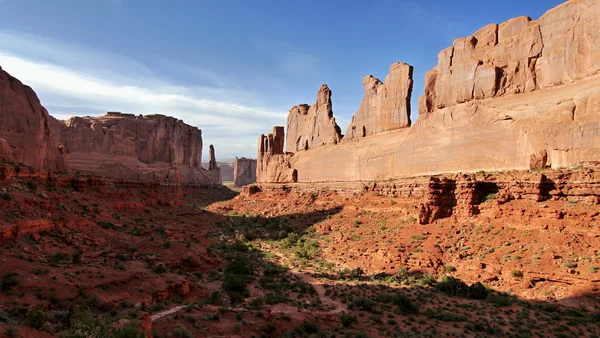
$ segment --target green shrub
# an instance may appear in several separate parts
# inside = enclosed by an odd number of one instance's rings
[[[5,273],[2,278],[0,282],[0,290],[5,292],[9,291],[20,283],[20,281],[16,278],[19,274],[15,272],[11,272],[9,273]]]
[[[171,332],[172,337],[181,338],[190,338],[194,337],[192,335],[183,325],[179,324],[178,324],[176,328]]]
[[[139,324],[140,323],[134,322],[127,323],[126,325],[119,329],[115,331],[112,337],[117,338],[144,338],[146,337]]]
[[[488,295],[488,290],[482,283],[478,282],[469,286],[469,298],[474,299],[485,299]]]
[[[511,296],[507,294],[502,292],[498,293],[494,292],[488,296],[486,300],[491,303],[498,307],[505,307],[509,306],[514,302],[514,298]]]
[[[523,272],[522,272],[518,270],[513,270],[512,269],[511,274],[514,278],[522,278],[523,276]]]
[[[393,305],[397,306],[397,308],[400,312],[405,313],[409,313],[413,314],[418,312],[418,308],[412,301],[409,297],[404,294],[400,293],[395,293],[397,294],[394,294],[391,301]]]
[[[306,321],[303,321],[303,322],[300,326],[296,328],[296,331],[300,333],[312,334],[316,334],[319,332],[319,328],[317,324]]]
[[[47,320],[47,316],[41,309],[37,308],[33,310],[31,310],[27,313],[26,320],[27,325],[28,325],[38,330],[41,329],[46,322]]]
[[[424,313],[427,317],[432,319],[436,319],[447,322],[464,322],[468,320],[465,316],[457,313],[439,310],[426,309]]]
[[[377,314],[381,312],[377,310],[377,303],[374,301],[370,299],[364,298],[357,298],[349,305],[349,309],[357,309],[361,311],[364,311]]]
[[[463,296],[463,297],[468,295],[469,290],[468,286],[464,282],[459,279],[452,277],[448,276],[444,276],[441,281],[437,283],[436,287],[442,292],[449,296]]]
[[[115,227],[113,223],[105,221],[99,221],[98,220],[97,225],[105,229],[114,229]]]
[[[162,274],[167,272],[167,268],[162,264],[157,264],[159,265],[154,266],[152,270],[153,273],[158,274]]]
[[[110,337],[110,325],[104,321],[93,317],[89,309],[78,309],[73,314],[70,319],[69,329],[64,336],[68,338],[99,338]]]
[[[343,313],[340,317],[340,321],[343,327],[346,328],[350,328],[355,324],[357,323],[357,317]]]
[[[281,303],[285,303],[289,300],[285,295],[279,294],[269,294],[265,296],[265,303],[269,305],[273,305]]]
[[[318,256],[320,251],[318,242],[314,240],[308,239],[299,239],[294,248],[294,254],[296,258],[301,259],[312,259]]]

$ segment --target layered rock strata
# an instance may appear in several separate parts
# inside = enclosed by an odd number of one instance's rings
[[[244,157],[240,158],[235,157],[234,166],[234,186],[240,187],[248,185],[256,182],[256,177],[257,159],[249,159]]]
[[[202,146],[201,131],[196,127],[192,127],[175,118],[162,115],[138,115],[110,112],[101,117],[72,117],[59,128],[61,141],[65,145],[68,162],[73,170],[114,178],[151,181],[166,181],[178,174],[181,183],[205,183],[220,184],[221,182],[214,156],[214,148],[210,145],[211,153],[210,169],[206,170],[201,168]]]

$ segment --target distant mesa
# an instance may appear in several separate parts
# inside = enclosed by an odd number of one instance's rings
[[[234,166],[234,185],[237,187],[242,187],[256,182],[256,175],[257,159],[249,159],[244,157],[240,158],[235,157]]]

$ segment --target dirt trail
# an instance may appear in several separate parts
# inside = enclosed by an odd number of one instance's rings
[[[314,277],[309,273],[298,270],[294,268],[289,268],[288,272],[296,276],[306,283],[311,284],[316,291],[321,302],[325,307],[332,308],[324,313],[331,314],[336,314],[348,311],[347,306],[339,300],[332,299],[326,295],[326,290],[321,281]],[[269,251],[275,254],[278,258],[279,262],[286,262],[285,257],[276,251]]]
[[[153,322],[159,319],[176,313],[185,308],[187,306],[178,306],[171,308],[171,309],[160,312],[157,313],[151,316],[151,319]]]

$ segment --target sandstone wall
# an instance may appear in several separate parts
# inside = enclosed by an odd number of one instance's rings
[[[192,127],[175,118],[162,115],[140,115],[124,114],[111,112],[101,117],[72,117],[59,128],[61,141],[65,146],[68,162],[73,170],[121,179],[166,181],[178,176],[182,183],[203,183],[220,184],[221,180],[216,163],[211,162],[211,170],[201,169],[202,145],[201,131],[196,127]],[[210,159],[214,160],[214,152]]]
[[[245,186],[256,182],[257,159],[237,158],[236,156],[234,164],[234,185],[238,187]]]
[[[318,91],[315,103],[311,106],[304,104],[292,107],[290,110],[287,121],[287,129],[286,150],[289,152],[294,152],[311,149],[322,145],[337,144],[341,138],[341,130],[333,117],[331,97],[331,90],[325,85],[321,85]]]
[[[419,100],[419,110],[421,114],[468,101],[502,96],[538,90],[569,83],[585,78],[600,71],[600,32],[597,27],[600,22],[600,4],[595,0],[571,0],[551,10],[534,22],[528,17],[520,17],[509,20],[499,25],[491,24],[482,28],[471,36],[455,40],[452,46],[442,51],[438,57],[438,65],[425,75],[425,92]]]
[[[549,11],[536,22],[527,17],[515,18],[499,25],[493,24],[486,26],[469,37],[455,40],[453,45],[439,54],[438,65],[426,75],[424,93],[419,102],[419,119],[409,128],[398,129],[335,145],[328,145],[271,158],[270,162],[259,163],[257,174],[260,182],[307,182],[366,181],[445,173],[526,169],[561,168],[588,161],[600,161],[600,42],[598,38],[600,22],[600,1],[571,0]],[[376,126],[377,120],[372,117],[368,121]]]
[[[64,157],[64,153],[59,147],[57,137],[51,127],[51,118],[46,110],[41,104],[35,92],[5,71],[0,68],[0,138],[4,139],[2,151],[6,153],[7,149],[11,152],[2,156],[38,169],[43,168],[62,171],[68,171],[68,167]]]
[[[413,83],[412,75],[413,71],[413,67],[404,63],[396,62],[390,68],[390,73],[386,76],[384,84],[378,79],[370,75],[363,79],[363,84],[365,93],[359,109],[353,117],[344,139],[349,139],[369,136],[375,134],[387,131],[409,127],[411,125],[410,114],[411,112],[410,101]]]
[[[294,169],[291,167],[290,160],[293,156],[293,153],[284,153],[283,149],[285,137],[284,127],[280,126],[273,127],[273,132],[266,135],[260,135],[258,139],[258,151],[256,175],[257,182],[294,182],[298,180],[294,173]]]

